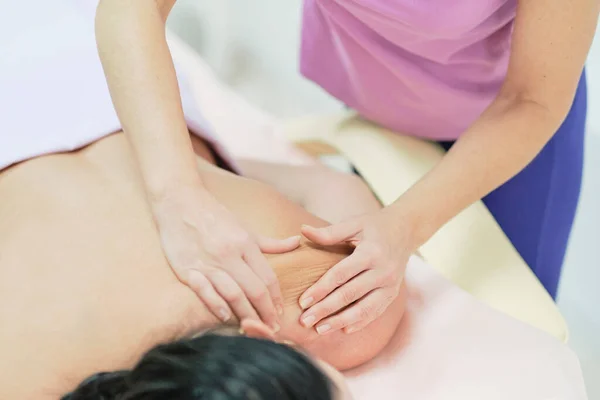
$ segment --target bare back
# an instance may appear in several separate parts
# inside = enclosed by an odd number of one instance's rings
[[[158,235],[145,199],[141,181],[123,134],[114,134],[74,153],[47,156],[25,162],[0,173],[0,327],[0,398],[55,398],[73,387],[92,373],[129,367],[146,351],[156,344],[182,337],[219,323],[191,291],[176,279],[163,255]],[[274,237],[284,237],[296,234],[303,223],[321,226],[326,224],[266,185],[231,174],[203,161],[198,166],[208,190],[253,231]],[[304,277],[310,285],[326,270],[344,257],[344,253],[303,246],[299,251],[271,258],[271,264],[280,277],[285,297],[295,287],[294,280]],[[306,335],[296,322],[300,312],[295,304],[288,304],[283,329],[290,336]],[[301,274],[285,274],[291,269],[300,270]]]

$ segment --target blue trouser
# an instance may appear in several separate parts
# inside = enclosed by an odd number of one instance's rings
[[[565,253],[579,198],[582,176],[584,137],[587,106],[587,92],[585,71],[581,78],[573,104],[567,117],[557,132],[533,161],[521,172],[484,198],[484,202],[514,246],[553,298],[555,299]],[[453,142],[442,142],[442,146],[449,150]]]

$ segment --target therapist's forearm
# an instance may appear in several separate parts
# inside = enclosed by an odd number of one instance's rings
[[[195,159],[183,113],[174,65],[166,40],[165,21],[175,0],[102,0],[99,4],[96,17],[96,36],[99,53],[106,76],[112,99],[123,128],[134,150],[150,197],[156,199],[178,185],[199,184],[200,180],[195,167]]]
[[[429,239],[441,226],[468,206],[483,197],[518,173],[537,155],[559,127],[564,115],[551,112],[543,106],[531,101],[505,99],[499,98],[455,144],[438,165],[401,197],[391,207],[403,217],[412,222],[415,249]]]

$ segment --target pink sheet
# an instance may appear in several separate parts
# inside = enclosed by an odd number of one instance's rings
[[[547,334],[493,310],[445,279],[419,258],[413,257],[410,261],[406,277],[409,294],[405,316],[394,338],[383,352],[373,361],[347,373],[349,386],[357,400],[395,400],[399,399],[424,400],[560,400],[583,400],[587,398],[578,359],[567,346]]]

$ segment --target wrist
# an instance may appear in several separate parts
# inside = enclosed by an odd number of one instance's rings
[[[413,200],[407,197],[402,196],[387,208],[392,215],[391,220],[398,221],[405,233],[404,236],[410,251],[415,251],[423,245],[436,232],[438,228],[433,220],[431,211],[421,203]]]
[[[147,196],[151,209],[155,214],[165,212],[169,212],[175,208],[185,207],[185,204],[191,199],[196,199],[208,194],[199,176],[192,176],[188,177],[180,176],[168,178],[146,183],[146,190]]]

